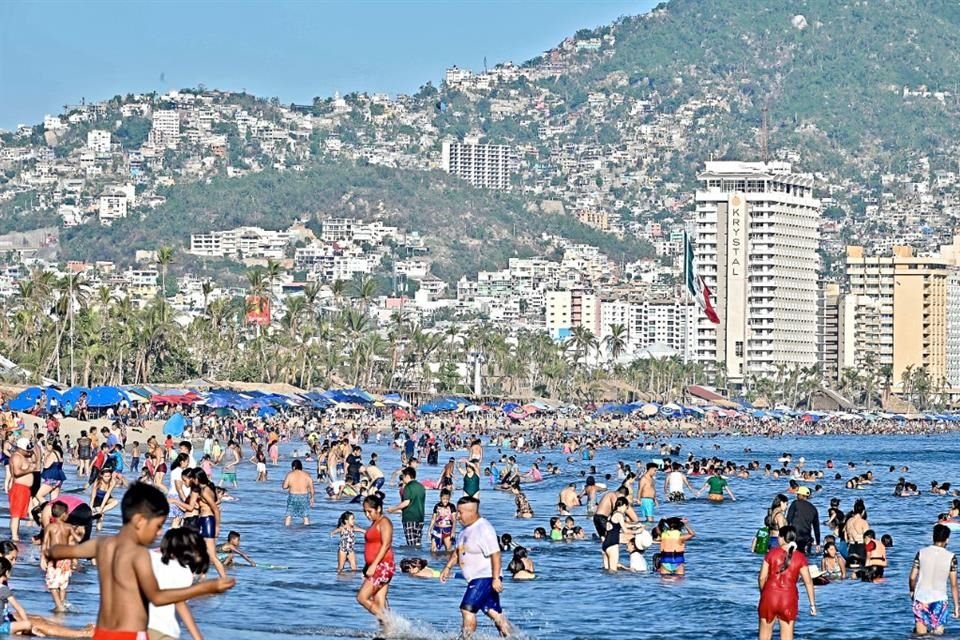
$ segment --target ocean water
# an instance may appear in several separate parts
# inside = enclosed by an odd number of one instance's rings
[[[786,491],[787,481],[756,477],[729,481],[739,500],[716,505],[703,500],[662,505],[657,514],[688,516],[697,533],[687,549],[687,576],[668,580],[652,574],[603,573],[599,545],[592,540],[568,543],[533,540],[533,527],[547,527],[561,489],[587,468],[580,460],[569,464],[557,450],[539,454],[563,467],[564,473],[524,488],[536,511],[535,520],[515,520],[512,496],[483,487],[480,510],[497,528],[531,550],[538,578],[527,583],[506,579],[502,602],[520,637],[564,640],[662,636],[689,637],[708,632],[710,638],[736,640],[756,636],[757,575],[761,558],[749,552],[751,540],[774,494]],[[813,500],[825,521],[829,498],[838,496],[847,511],[857,497],[866,500],[871,527],[894,538],[885,582],[874,585],[853,581],[817,587],[818,617],[809,617],[803,588],[796,638],[843,640],[910,638],[912,621],[907,581],[913,554],[928,542],[937,513],[947,510],[951,499],[930,495],[895,499],[891,492],[900,474],[924,489],[933,481],[959,483],[956,464],[960,443],[954,435],[935,436],[673,439],[698,456],[717,455],[743,463],[756,459],[773,464],[784,450],[806,458],[808,468],[820,468],[831,458],[844,478],[871,469],[877,482],[865,490],[848,490],[830,476]],[[245,464],[239,474],[238,501],[225,504],[222,534],[232,528],[242,533],[242,547],[259,562],[288,568],[234,568],[237,586],[227,594],[190,603],[206,639],[372,637],[376,625],[355,600],[360,575],[335,575],[337,540],[329,535],[343,509],[353,510],[361,527],[367,524],[359,506],[319,499],[311,526],[282,527],[286,499],[279,486],[295,445],[286,446],[280,466],[271,468],[270,483],[254,483],[254,465]],[[460,621],[458,606],[465,585],[461,579],[443,583],[397,574],[391,586],[389,601],[397,620],[396,638],[456,638]],[[29,612],[45,614],[52,605],[37,565],[38,554],[35,548],[22,554],[10,586]],[[96,573],[92,568],[73,576],[69,598],[75,609],[60,619],[76,627],[94,621],[97,607]],[[595,461],[600,473],[614,473],[618,459],[631,464],[656,456],[655,452],[635,449],[599,452]],[[384,471],[396,469],[399,453],[372,443],[364,447],[364,456],[378,450]],[[402,547],[402,532],[396,515],[394,541],[397,558],[430,555]],[[481,618],[480,637],[497,637],[493,625]],[[440,468],[421,467],[421,477],[437,478]],[[960,622],[954,621],[945,637],[960,638]],[[574,517],[590,532],[593,525],[580,510]],[[396,487],[387,486],[388,504],[397,503]],[[119,514],[109,515],[106,530],[119,526]],[[889,465],[909,465],[909,473],[889,472]],[[519,455],[523,470],[537,456]],[[438,495],[427,493],[428,514]],[[358,535],[358,560],[362,566],[362,535]],[[443,558],[430,558],[431,566],[441,568]],[[848,460],[857,463],[856,472],[846,469]],[[690,478],[697,489],[704,479]],[[949,547],[960,551],[960,540]]]

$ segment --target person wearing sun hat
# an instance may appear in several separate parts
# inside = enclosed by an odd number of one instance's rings
[[[35,464],[33,458],[33,443],[28,437],[20,437],[16,442],[16,448],[11,454],[9,464],[9,481],[8,496],[10,516],[10,527],[11,539],[15,542],[19,542],[19,532],[20,520],[28,517]]]
[[[820,525],[818,509],[809,501],[811,490],[808,486],[802,486],[797,489],[796,498],[789,508],[787,514],[787,522],[797,530],[797,547],[805,554],[809,553],[812,543],[815,554],[820,544]]]

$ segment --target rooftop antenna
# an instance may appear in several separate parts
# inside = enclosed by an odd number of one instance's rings
[[[768,100],[765,99],[762,111],[762,121],[760,141],[761,153],[761,158],[763,163],[765,164],[769,161],[768,152],[768,137],[769,133],[768,128]]]
[[[486,73],[487,71],[487,58],[485,55],[483,59],[484,72]]]

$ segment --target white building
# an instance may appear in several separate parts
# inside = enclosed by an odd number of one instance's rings
[[[242,227],[224,231],[214,231],[207,233],[191,234],[191,243],[189,253],[201,256],[237,258],[242,259],[252,258],[281,259],[285,256],[286,248],[290,240],[290,234],[286,231],[277,231],[267,230],[257,227]]]
[[[111,132],[104,130],[90,130],[87,135],[86,147],[96,154],[108,154],[111,150]]]
[[[960,388],[960,272],[953,271],[948,277],[947,286],[947,301],[946,316],[947,332],[946,355],[946,378],[949,388]]]
[[[456,87],[467,81],[472,77],[472,73],[470,70],[458,68],[456,65],[451,68],[448,68],[445,73],[444,80],[445,84],[450,87]]]
[[[135,189],[133,185],[116,185],[106,189],[99,197],[98,202],[98,215],[101,223],[107,225],[111,224],[113,220],[126,217],[128,212],[128,208],[134,206],[135,194]]]
[[[670,299],[658,299],[630,301],[619,299],[601,301],[601,328],[598,337],[603,346],[605,339],[613,333],[611,326],[620,325],[626,330],[626,348],[623,356],[628,358],[657,356],[664,352],[663,346],[685,361],[693,359],[697,336],[697,324],[698,308],[693,302]]]
[[[350,242],[360,244],[380,245],[385,238],[399,236],[396,227],[385,226],[379,221],[365,222],[361,220],[349,218],[333,218],[322,221],[321,239],[325,242]]]
[[[171,148],[176,148],[179,142],[180,130],[180,115],[178,111],[174,110],[158,110],[153,113],[152,128],[153,140],[156,145]]]
[[[471,142],[460,143],[447,141],[442,144],[442,164],[444,171],[465,180],[475,187],[504,190],[510,188],[510,178],[515,159],[511,147],[504,145],[478,144]]]
[[[420,259],[406,259],[396,261],[395,266],[395,274],[418,280],[422,279],[428,275],[430,271],[430,262]]]
[[[59,132],[68,128],[67,124],[63,122],[59,116],[47,115],[44,118],[44,130],[47,131]]]
[[[813,178],[792,173],[789,163],[709,161],[698,178],[702,186],[696,193],[695,255],[700,273],[715,296],[714,305],[721,319],[717,326],[704,317],[699,318],[696,359],[707,364],[724,364],[731,386],[741,386],[753,376],[770,376],[779,364],[807,366],[817,363],[818,258],[820,203],[813,195]]]

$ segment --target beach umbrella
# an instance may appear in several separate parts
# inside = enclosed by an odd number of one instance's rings
[[[43,388],[41,387],[29,387],[21,392],[8,403],[11,410],[18,411],[27,411],[34,408],[42,393],[46,392],[46,405],[45,410],[49,411],[54,407],[64,407],[64,398],[59,391],[52,387]]]
[[[655,404],[649,403],[642,406],[640,410],[641,414],[645,416],[650,417],[655,416],[659,412],[659,408]]]
[[[185,417],[181,413],[176,413],[164,423],[163,430],[163,435],[170,435],[177,438],[182,436],[186,423]]]

